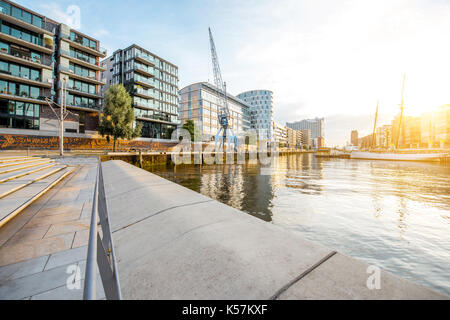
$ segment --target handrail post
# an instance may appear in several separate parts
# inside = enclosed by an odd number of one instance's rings
[[[96,300],[96,277],[97,261],[97,237],[98,231],[97,227],[98,205],[98,194],[99,174],[101,169],[99,160],[95,186],[94,193],[92,209],[91,218],[87,259],[86,263],[85,284],[83,296],[83,300]]]

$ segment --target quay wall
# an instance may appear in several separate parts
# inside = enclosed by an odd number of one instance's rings
[[[32,134],[9,134],[0,132],[0,150],[59,150],[59,138],[53,131],[52,135]],[[113,150],[113,140],[108,140],[99,136],[95,136],[91,137],[84,135],[65,133],[64,140],[64,149],[68,151],[75,150]],[[169,151],[178,143],[170,141],[158,141],[143,138],[133,140],[119,139],[116,143],[116,151],[126,151],[134,149],[140,149],[156,151]]]
[[[146,171],[125,162],[116,160],[101,163],[106,201],[122,295],[124,299],[348,299],[448,299],[448,297],[381,270],[374,288],[368,280],[371,275],[367,264],[310,241],[304,239],[301,234],[261,220]]]

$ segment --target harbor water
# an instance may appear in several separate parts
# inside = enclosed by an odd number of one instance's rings
[[[270,166],[264,167],[258,164],[208,165],[153,165],[145,168],[160,176],[267,221],[301,233],[305,238],[382,268],[392,273],[441,292],[450,296],[450,167],[436,163],[416,163],[412,162],[315,158],[314,154],[295,154],[278,157]]]

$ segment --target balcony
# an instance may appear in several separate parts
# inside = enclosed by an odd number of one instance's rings
[[[139,101],[133,101],[133,107],[143,108],[149,110],[157,110],[157,108],[153,103],[151,104],[147,103],[143,103]]]
[[[133,69],[134,71],[142,74],[148,77],[154,77],[154,70],[149,70],[141,66],[137,65],[135,65]]]
[[[154,81],[150,79],[146,79],[146,78],[135,75],[133,79],[134,83],[147,87],[155,87]]]
[[[13,52],[12,48],[9,51],[4,48],[0,48],[0,58],[7,61],[14,62],[32,67],[40,68],[44,68],[52,70],[52,61],[50,58],[42,57],[32,57],[29,53],[17,51]]]
[[[78,87],[74,86],[72,87],[68,85],[67,86],[67,90],[72,93],[75,94],[84,96],[95,99],[101,99],[103,98],[101,94],[97,92],[93,93],[83,91]]]
[[[89,76],[85,76],[74,73],[74,71],[73,71],[68,68],[61,65],[59,65],[58,72],[61,72],[66,74],[73,78],[80,80],[85,81],[92,84],[101,85],[105,85],[106,82],[103,80],[99,80],[97,76],[93,77]]]
[[[91,54],[99,57],[104,58],[107,56],[107,50],[101,47],[98,48],[96,47],[87,46],[83,44],[82,37],[77,37],[73,39],[70,38],[70,36],[64,35],[62,35],[61,38],[67,41],[74,47],[78,49],[82,50]]]
[[[97,103],[97,104],[89,104],[82,103],[75,105],[76,104],[72,104],[68,103],[70,104],[66,104],[67,107],[73,109],[85,111],[93,111],[98,112],[100,111],[100,107],[101,105]]]
[[[137,61],[138,61],[151,66],[155,66],[156,62],[155,62],[154,58],[148,55],[140,53],[136,53],[134,57],[136,60]]]
[[[41,77],[39,77],[32,79],[27,75],[12,75],[11,72],[0,70],[0,79],[21,83],[47,88],[51,88],[53,86],[53,82],[52,79],[47,79],[47,81],[42,81]]]
[[[4,13],[0,11],[0,19],[21,27],[28,30],[41,34],[46,34],[53,37],[55,33],[55,29],[54,25],[45,21],[42,21],[42,23],[41,27],[35,25],[22,20],[16,18],[10,15]]]
[[[78,64],[88,68],[93,69],[97,71],[105,71],[105,69],[99,65],[101,64],[97,62],[94,64],[90,61],[84,57],[80,55],[76,55],[76,53],[73,54],[65,50],[61,49],[60,48],[59,53],[59,54]]]
[[[0,90],[0,98],[5,99],[18,101],[31,103],[42,104],[47,104],[45,100],[46,98],[50,98],[50,95],[46,96],[31,97],[26,94],[13,94],[5,89],[4,90]]]
[[[130,93],[133,95],[138,96],[144,98],[148,98],[157,99],[157,98],[155,93],[149,90],[147,90],[140,88],[136,88]]]
[[[41,44],[40,42],[39,44],[30,42],[10,35],[2,32],[0,32],[0,40],[3,40],[9,42],[14,43],[21,46],[32,49],[36,51],[46,53],[50,55],[52,55],[54,50],[54,46],[47,43]]]

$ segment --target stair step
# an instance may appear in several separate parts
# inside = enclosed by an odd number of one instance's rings
[[[54,162],[54,160],[46,159],[45,160],[38,162],[33,163],[31,164],[23,165],[19,165],[12,167],[7,168],[9,169],[5,169],[1,171],[0,170],[0,175],[16,171],[20,171],[26,169],[36,167],[45,164]]]
[[[0,184],[0,199],[1,199],[33,183],[43,179],[67,167],[67,165],[56,165],[56,166],[41,170],[25,176],[12,180]]]
[[[48,163],[32,168],[28,168],[18,171],[16,171],[4,174],[0,174],[0,184],[12,180],[17,179],[24,176],[49,168],[55,166],[55,163]]]
[[[34,159],[29,159],[17,161],[5,163],[0,163],[0,169],[8,167],[16,166],[20,165],[24,165],[33,163],[38,162],[44,160],[41,158],[32,158]]]
[[[13,158],[7,159],[3,158],[2,160],[0,157],[0,164],[4,164],[11,163],[15,162],[24,161],[35,159],[39,159],[41,157],[26,157],[22,158]]]
[[[43,179],[29,185],[0,200],[0,228],[44,194],[63,179],[74,171],[76,167],[67,167]]]
[[[0,157],[0,162],[4,161],[8,161],[24,159],[29,158],[34,158],[30,156],[10,156],[8,157]]]

